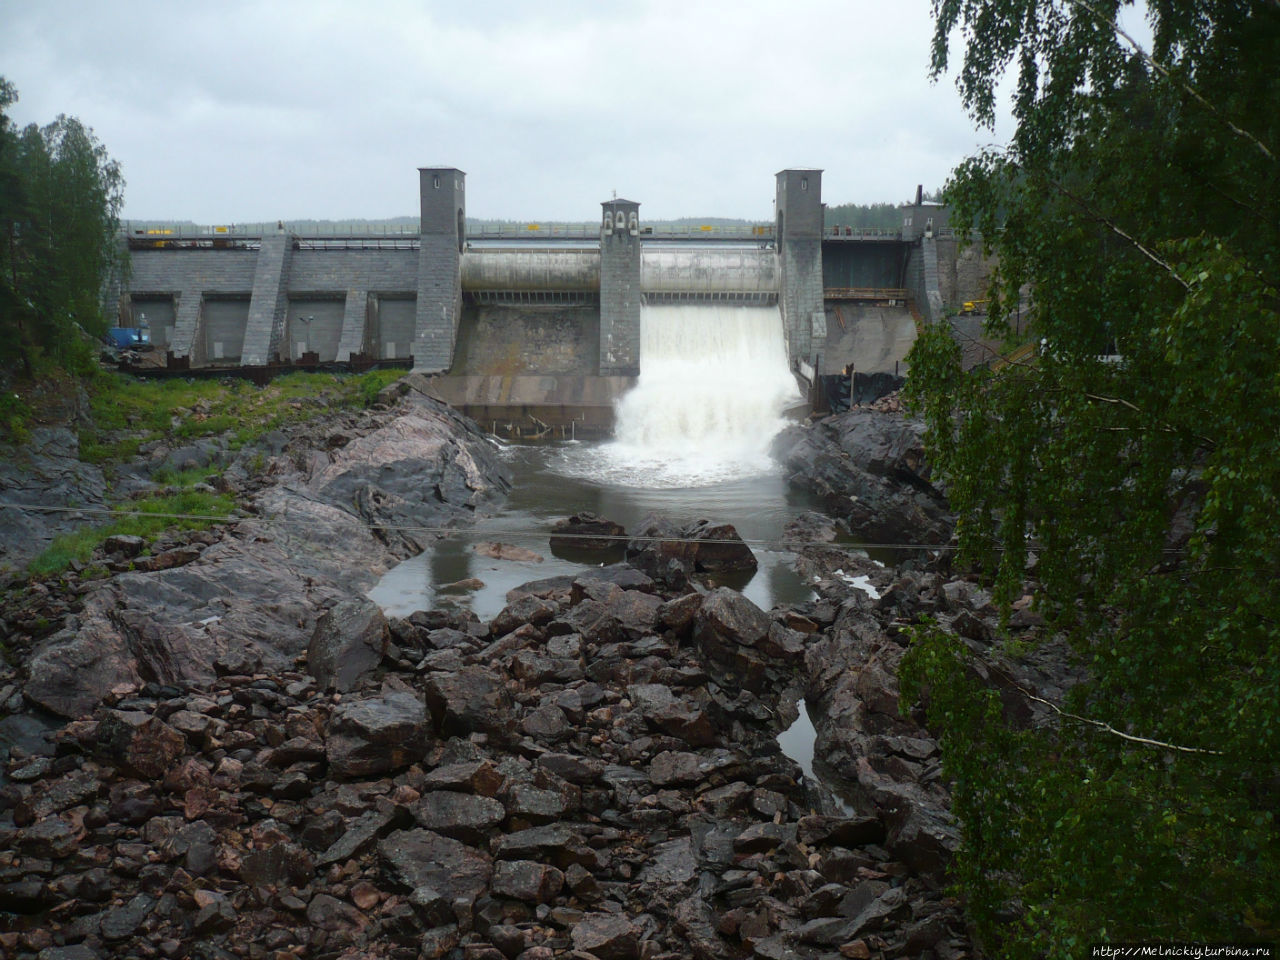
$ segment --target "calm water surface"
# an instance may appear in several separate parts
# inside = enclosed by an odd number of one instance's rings
[[[780,549],[781,532],[788,519],[815,507],[811,497],[788,488],[776,465],[754,475],[684,487],[629,486],[618,471],[605,465],[609,455],[603,444],[566,443],[505,446],[503,451],[514,476],[513,491],[499,514],[438,543],[389,571],[369,595],[390,615],[405,616],[411,612],[454,603],[471,608],[481,619],[492,619],[506,604],[506,591],[529,581],[557,575],[579,573],[593,566],[621,559],[621,551],[602,557],[586,551],[550,551],[549,534],[554,522],[584,510],[615,521],[631,531],[648,512],[659,512],[681,524],[701,519],[732,523],[751,547],[760,565],[755,574],[724,578],[722,583],[740,590],[762,608],[810,599],[812,592],[791,569],[791,554]],[[525,548],[544,558],[542,562],[493,560],[474,552],[479,542],[497,542]],[[470,579],[480,580],[483,587],[448,589],[448,585]],[[591,476],[594,461],[603,465],[597,475]]]

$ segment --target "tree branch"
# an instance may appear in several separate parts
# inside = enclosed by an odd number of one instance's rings
[[[1094,18],[1107,25],[1119,36],[1123,38],[1148,65],[1168,81],[1177,85],[1188,95],[1237,135],[1253,144],[1268,160],[1275,161],[1277,157],[1256,136],[1238,126],[1219,111],[1216,107],[1189,84],[1174,78],[1171,71],[1149,54],[1115,21],[1105,16],[1086,0],[1070,0],[1074,3],[1088,11]],[[1271,0],[1279,6],[1280,0]]]
[[[1132,735],[1119,730],[1103,721],[1085,717],[1064,710],[1056,704],[1032,693],[1002,670],[992,664],[987,665],[995,672],[1000,674],[1010,685],[1029,700],[1045,705],[1060,717],[1082,723],[1096,728],[1130,742],[1179,752],[1215,756],[1222,756],[1222,751],[1205,748],[1191,747],[1145,737]]]
[[[1093,209],[1086,201],[1055,180],[1050,179],[1049,183],[1062,194],[1074,202],[1091,217],[1125,240],[1165,271],[1189,293],[1192,289],[1190,284],[1179,275],[1172,265],[1130,234],[1109,218]]]

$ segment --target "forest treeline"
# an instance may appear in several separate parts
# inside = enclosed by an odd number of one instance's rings
[[[18,130],[9,116],[9,108],[18,100],[18,91],[0,76],[0,370],[17,365],[30,377],[43,361],[68,370],[82,368],[93,354],[92,340],[105,334],[109,322],[102,298],[110,277],[121,268],[124,254],[117,240],[124,181],[119,167],[89,128],[73,117],[59,116],[46,126],[32,124]]]

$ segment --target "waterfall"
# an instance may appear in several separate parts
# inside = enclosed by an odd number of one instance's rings
[[[645,487],[688,487],[744,478],[768,472],[776,467],[767,452],[770,440],[784,426],[783,411],[801,396],[788,366],[782,323],[778,307],[717,305],[646,305],[641,316],[640,375],[636,386],[619,402],[614,441],[595,450],[592,472],[616,482]]]

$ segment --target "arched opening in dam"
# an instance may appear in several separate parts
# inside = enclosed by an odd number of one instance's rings
[[[799,580],[779,543],[786,520],[814,506],[807,495],[790,490],[768,450],[771,438],[785,425],[787,410],[801,402],[800,390],[789,368],[781,316],[777,306],[722,304],[646,304],[641,313],[641,374],[634,388],[618,402],[615,437],[600,442],[554,441],[504,446],[516,482],[502,512],[455,537],[444,538],[387,574],[370,596],[397,616],[449,602],[467,606],[482,618],[492,618],[505,604],[506,591],[527,581],[580,570],[603,559],[595,555],[549,550],[549,532],[554,521],[585,510],[632,528],[651,511],[683,524],[702,519],[732,523],[754,551],[760,567],[753,575],[727,576],[723,582],[740,590],[763,608],[809,598],[811,590]],[[540,561],[484,558],[473,549],[478,542],[507,543],[544,558]],[[604,561],[621,559],[620,548]]]

